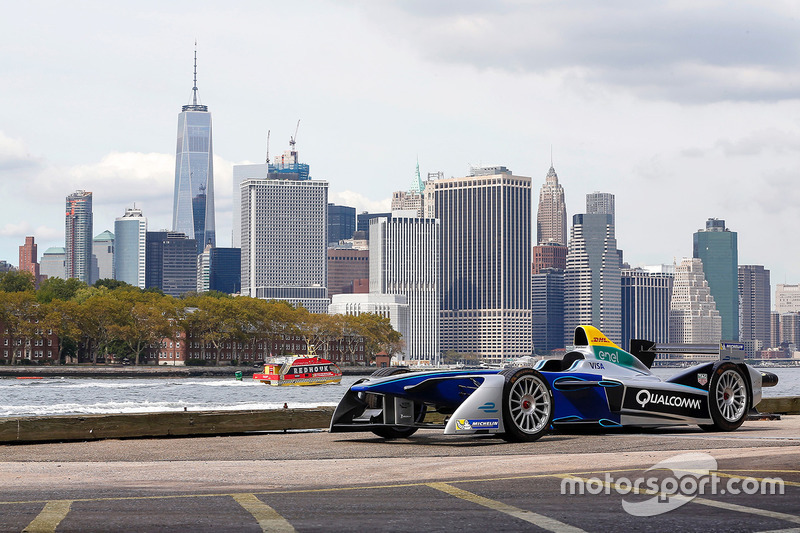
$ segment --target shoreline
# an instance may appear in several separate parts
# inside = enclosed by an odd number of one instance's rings
[[[179,366],[147,366],[99,365],[95,366],[87,365],[61,365],[57,366],[22,366],[6,367],[0,366],[0,377],[34,378],[55,377],[97,377],[101,378],[112,377],[120,378],[159,377],[235,377],[236,372],[241,372],[244,378],[261,371],[261,367],[245,366],[225,366],[203,367]],[[371,375],[377,367],[340,367],[344,375]]]

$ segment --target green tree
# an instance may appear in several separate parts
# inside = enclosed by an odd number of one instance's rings
[[[0,273],[0,291],[9,292],[19,292],[32,291],[34,290],[35,282],[34,276],[30,272],[24,271],[8,271],[10,272]]]
[[[202,355],[204,360],[206,347],[210,344],[214,351],[216,364],[220,363],[221,350],[226,342],[234,342],[244,339],[244,326],[246,321],[241,308],[235,302],[233,298],[220,298],[204,296],[196,296],[184,299],[184,304],[193,308],[187,310],[182,321],[188,336],[200,340],[202,344]]]
[[[120,299],[118,294],[111,293],[106,289],[89,288],[79,290],[76,299],[80,304],[78,316],[78,322],[85,344],[86,349],[92,360],[92,364],[97,364],[98,355],[102,354],[104,359],[108,356],[110,343],[114,338],[115,327],[124,322],[128,309],[124,302]]]
[[[156,344],[166,338],[176,340],[175,331],[178,327],[176,302],[173,298],[152,293],[128,291],[114,291],[114,297],[119,299],[126,311],[117,322],[112,323],[109,327],[111,337],[122,342],[134,357],[135,365],[139,364],[141,355],[149,345]]]
[[[104,278],[96,281],[93,286],[97,288],[104,287],[110,290],[114,290],[123,288],[139,290],[138,288],[123,281],[108,278]]]
[[[59,362],[66,363],[66,354],[76,355],[78,341],[81,337],[81,332],[79,328],[79,320],[80,304],[71,300],[67,300],[55,299],[47,305],[45,315],[41,325],[51,331],[58,337],[59,352],[58,357]]]
[[[80,289],[88,287],[85,283],[75,278],[65,279],[55,277],[46,279],[42,282],[37,293],[37,299],[43,303],[48,303],[56,299],[64,301],[72,300]]]

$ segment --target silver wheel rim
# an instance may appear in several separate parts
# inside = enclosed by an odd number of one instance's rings
[[[523,376],[514,383],[511,388],[508,401],[511,418],[518,429],[524,433],[533,434],[543,430],[548,423],[551,407],[550,397],[546,385],[540,380],[534,376]]]
[[[746,398],[746,385],[740,373],[734,370],[726,370],[720,375],[716,390],[716,400],[720,413],[725,420],[729,422],[737,422],[743,415],[747,405]]]

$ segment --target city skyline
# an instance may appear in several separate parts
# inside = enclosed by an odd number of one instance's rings
[[[739,233],[739,263],[765,265],[776,283],[800,283],[800,253],[763,228],[797,227],[799,191],[792,186],[800,142],[800,102],[792,90],[799,59],[794,42],[798,7],[736,3],[579,5],[513,4],[425,6],[421,4],[341,5],[319,1],[267,7],[243,2],[241,11],[212,6],[193,11],[181,2],[165,7],[141,1],[131,19],[122,8],[107,10],[54,5],[41,12],[33,6],[13,5],[0,27],[0,62],[6,74],[0,95],[7,104],[0,113],[0,191],[14,200],[0,224],[0,258],[14,263],[26,235],[35,235],[40,252],[65,243],[60,209],[64,196],[78,189],[94,191],[95,235],[113,227],[114,219],[135,201],[156,229],[171,227],[175,104],[191,102],[189,58],[197,37],[203,97],[214,106],[217,245],[230,245],[232,165],[265,161],[267,130],[271,130],[271,153],[283,151],[301,117],[298,145],[317,178],[331,183],[330,203],[387,212],[393,191],[406,188],[418,158],[423,173],[441,171],[448,177],[466,175],[468,164],[504,165],[532,178],[537,191],[550,162],[550,146],[570,216],[581,212],[584,195],[599,190],[617,195],[617,238],[631,265],[669,263],[692,255],[691,235],[710,217],[723,219]],[[304,24],[313,28],[314,37],[298,43],[292,32]],[[283,20],[268,32],[257,31],[264,20]],[[546,32],[530,32],[532,23]]]

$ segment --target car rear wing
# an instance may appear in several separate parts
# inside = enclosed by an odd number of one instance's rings
[[[722,341],[718,344],[658,344],[652,341],[637,339],[630,339],[630,352],[647,366],[651,367],[657,353],[658,354],[693,355],[717,355],[720,361],[744,362],[745,358],[744,344],[739,342]]]

